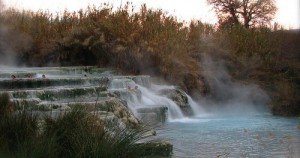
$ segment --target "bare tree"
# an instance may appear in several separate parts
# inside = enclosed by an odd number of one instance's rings
[[[220,23],[227,23],[236,25],[238,24],[242,24],[247,28],[254,25],[259,24],[270,22],[273,18],[277,10],[274,0],[206,0],[209,4],[214,6],[215,11],[218,16]]]

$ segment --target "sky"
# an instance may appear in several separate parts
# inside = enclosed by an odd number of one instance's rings
[[[76,11],[80,9],[85,9],[89,5],[96,4],[94,5],[98,6],[102,3],[108,2],[116,6],[120,6],[121,2],[123,4],[129,1],[137,8],[134,10],[138,10],[138,7],[145,3],[146,3],[147,7],[157,9],[157,8],[162,9],[172,15],[177,16],[178,20],[182,20],[189,21],[193,19],[213,24],[217,22],[214,12],[211,7],[207,5],[206,0],[2,0],[7,7],[16,7],[22,9],[30,9],[36,11],[41,9],[44,10],[48,10],[51,12],[62,12],[66,8],[70,11]],[[300,0],[276,0],[276,3],[278,10],[273,21],[278,23],[282,25],[287,29],[300,29]]]

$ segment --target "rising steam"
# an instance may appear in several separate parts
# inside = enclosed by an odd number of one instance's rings
[[[0,65],[15,66],[17,65],[20,60],[20,59],[17,58],[20,57],[20,53],[28,51],[31,47],[32,43],[32,39],[27,35],[23,33],[18,32],[10,26],[5,25],[3,21],[6,19],[3,19],[5,12],[4,12],[6,8],[2,0],[0,0]]]
[[[3,25],[0,23],[0,65],[14,66],[17,65],[19,59],[17,57],[19,53],[28,50],[30,47],[32,42],[31,38],[30,38],[24,34],[20,33],[15,32],[17,31],[12,31],[12,29],[10,27]]]
[[[267,110],[266,104],[268,100],[268,96],[258,85],[252,84],[248,84],[242,83],[233,79],[227,71],[226,66],[223,61],[219,59],[217,60],[207,55],[202,56],[201,66],[204,70],[204,76],[210,87],[210,96],[202,100],[202,104],[204,105],[214,112],[220,112],[224,114],[250,114],[260,112],[266,112]]]

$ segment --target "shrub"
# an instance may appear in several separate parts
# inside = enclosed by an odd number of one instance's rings
[[[46,117],[41,119],[29,112],[23,111],[10,115],[2,116],[0,122],[0,156],[9,157],[139,157],[147,155],[146,151],[149,150],[148,144],[153,142],[151,141],[143,141],[146,130],[145,128],[138,128],[132,129],[121,127],[118,122],[108,121],[104,122],[97,117],[97,116],[87,112],[84,107],[78,105],[68,112],[57,118]]]

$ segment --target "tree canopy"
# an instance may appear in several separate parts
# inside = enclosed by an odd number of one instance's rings
[[[273,18],[277,10],[274,0],[207,0],[207,2],[211,5],[213,5],[215,11],[219,19],[219,23],[221,24],[225,24],[234,25],[241,24],[245,27],[248,28],[253,25],[262,24],[270,22]]]

